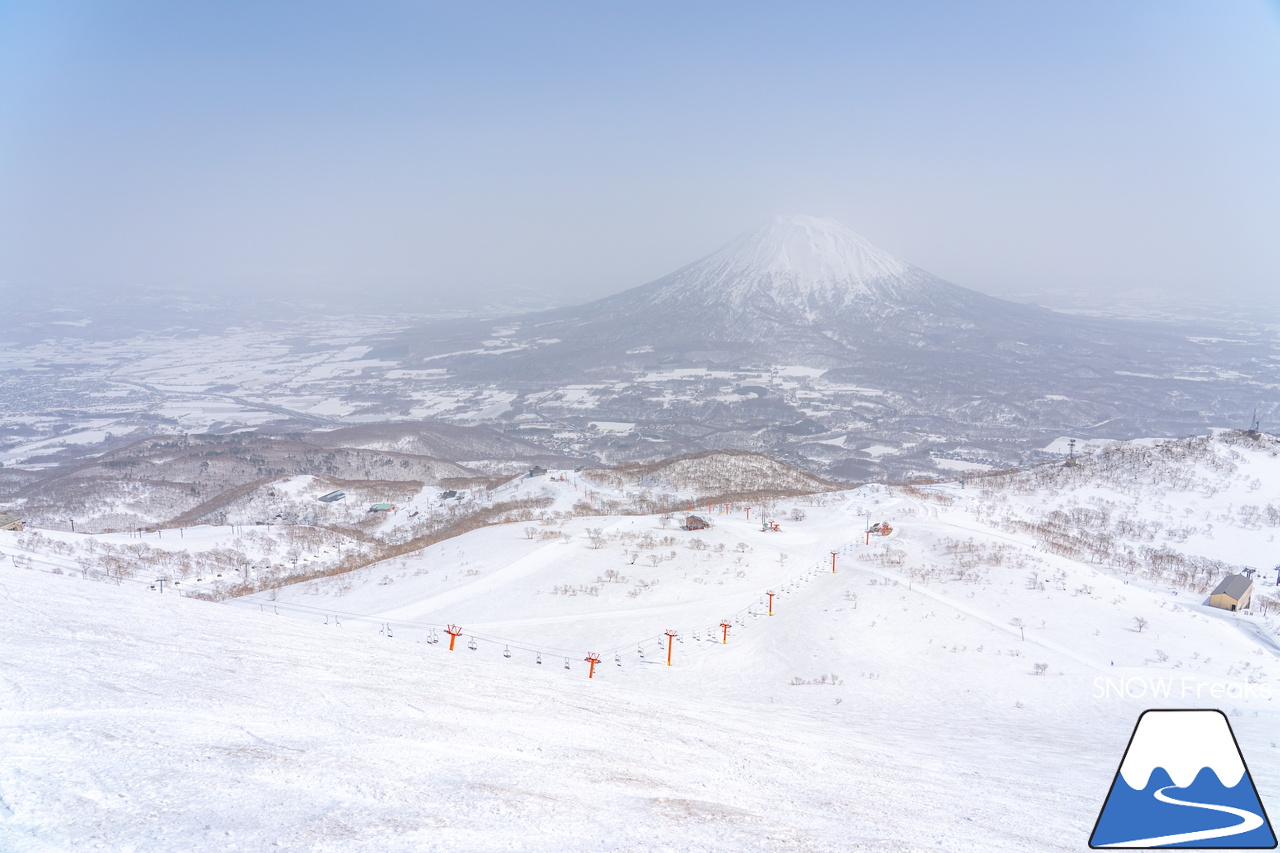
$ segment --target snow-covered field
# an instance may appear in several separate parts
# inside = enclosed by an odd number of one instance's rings
[[[1233,562],[1258,565],[1275,553],[1266,525],[1240,507],[1246,497],[1264,503],[1277,474],[1271,451],[1214,442],[1167,463],[1188,469],[1183,491],[1153,481],[1140,485],[1010,482],[1005,496],[969,483],[915,490],[875,487],[777,502],[764,512],[780,529],[763,531],[759,506],[698,507],[712,529],[685,531],[657,516],[556,517],[554,510],[583,498],[572,480],[520,480],[520,492],[548,491],[555,499],[542,521],[489,526],[359,571],[216,604],[151,590],[146,583],[102,584],[0,559],[0,635],[0,850],[116,850],[785,851],[1082,850],[1140,711],[1154,707],[1220,708],[1228,714],[1264,804],[1280,803],[1275,616],[1212,611],[1187,589],[1046,547],[1026,518],[1122,501],[1138,544],[1151,530],[1176,531],[1194,494],[1213,520],[1161,542],[1194,558],[1230,538]],[[891,523],[894,532],[864,545],[866,521]],[[1265,573],[1254,594],[1275,598],[1274,572]],[[12,553],[17,534],[0,533],[0,553]],[[666,666],[666,630],[679,634]],[[451,653],[446,625],[461,629]],[[589,651],[602,657],[588,680]]]

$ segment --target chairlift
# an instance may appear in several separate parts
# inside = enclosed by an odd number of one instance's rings
[[[508,659],[511,658],[511,654],[510,650],[508,646],[504,646],[503,656]]]
[[[642,646],[641,647],[638,643],[637,650],[640,658],[643,660],[645,656]]]
[[[389,638],[393,637],[393,632],[392,628],[388,622],[386,632],[386,636]]]
[[[570,666],[569,659],[566,657],[564,660],[564,669],[566,670],[570,670]]]
[[[472,636],[469,641],[468,648],[474,652],[477,648],[477,644]]]
[[[622,661],[619,653],[615,653],[615,662],[616,666],[621,667],[622,665]]]
[[[540,652],[536,653],[536,664],[542,664],[542,662]]]

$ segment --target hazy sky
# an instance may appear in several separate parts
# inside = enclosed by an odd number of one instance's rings
[[[1199,289],[1228,299],[1280,290],[1280,10],[1265,2],[757,2],[201,2],[32,2],[0,0],[0,287],[148,285],[389,293],[408,287],[454,305],[529,288],[566,299],[605,294],[646,282],[698,258],[774,212],[833,216],[896,255],[962,285],[993,293]]]

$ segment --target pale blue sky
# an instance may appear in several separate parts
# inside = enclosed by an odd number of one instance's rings
[[[19,2],[0,0],[0,286],[153,284],[221,288],[409,288],[464,302],[527,287],[568,298],[601,295],[648,281],[697,258],[774,212],[833,216],[899,257],[965,286],[994,293],[1203,289],[1229,299],[1280,290],[1280,13],[1266,2],[634,2]]]

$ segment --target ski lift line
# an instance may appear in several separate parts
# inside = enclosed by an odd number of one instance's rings
[[[33,559],[33,563],[37,563],[50,568],[43,568],[39,565],[34,564],[23,569],[30,571],[38,571],[49,574],[59,575],[73,579],[84,579],[80,576],[84,571],[79,565],[65,566],[40,557],[37,552],[32,551],[28,553],[37,554],[37,559]],[[102,582],[114,582],[118,585],[126,582],[141,585],[153,586],[156,581],[130,576],[113,576],[101,569],[91,569],[91,571],[102,573],[102,578],[93,579]],[[0,553],[0,557],[9,555]]]
[[[306,604],[270,602],[275,608],[283,606],[286,610],[310,615],[342,617],[351,621],[385,626],[384,631],[396,627],[408,630],[430,630],[446,628],[443,624],[404,620],[387,620],[381,617],[329,609]],[[523,651],[539,655],[543,652],[554,653],[558,656],[580,653],[574,650],[544,645],[534,645],[527,642],[480,633],[467,632],[468,637],[473,641],[495,644],[506,650]],[[643,648],[645,643],[661,642],[666,637],[665,633],[625,643],[601,652],[604,656],[611,655],[619,659],[623,654],[644,657]],[[807,580],[806,576],[821,573],[822,563],[817,563],[813,568],[792,577],[785,586],[775,587],[785,593],[797,588]],[[731,614],[730,619],[745,627],[748,618],[756,616],[755,609],[758,603],[754,602]],[[704,631],[713,636],[714,628],[702,628],[686,632],[697,640]],[[222,602],[241,604],[259,603],[256,599],[249,597]]]
[[[388,620],[375,615],[359,614],[347,611],[340,611],[298,603],[265,602],[252,598],[229,600],[223,603],[245,604],[260,604],[269,603],[274,607],[308,615],[341,617],[353,622],[395,627],[410,630],[444,629],[447,625],[441,624],[403,620]],[[534,652],[539,650],[575,654],[576,650],[544,645],[537,646],[531,645],[526,641],[519,641],[479,632],[467,631],[467,635],[479,641],[503,645],[511,648]],[[607,650],[607,653],[619,653],[627,650],[634,642]],[[657,639],[662,635],[655,635],[640,641],[641,643]]]

